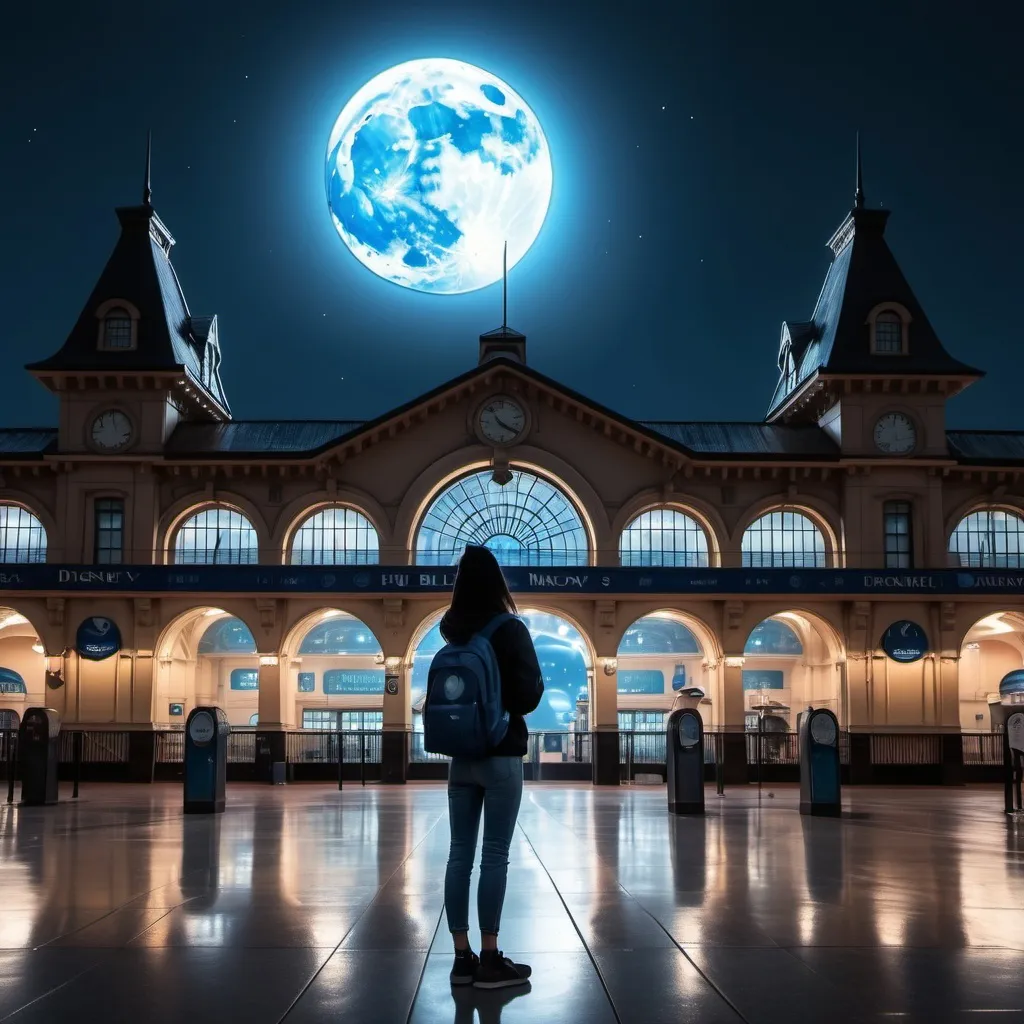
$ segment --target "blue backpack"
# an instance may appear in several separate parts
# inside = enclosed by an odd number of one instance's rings
[[[461,758],[483,758],[502,740],[507,732],[509,716],[502,704],[500,670],[490,639],[496,629],[515,616],[502,612],[464,644],[448,644],[436,653],[429,668],[424,716],[424,746],[426,751]]]

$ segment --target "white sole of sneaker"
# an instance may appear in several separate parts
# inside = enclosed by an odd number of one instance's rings
[[[529,983],[530,977],[521,977],[514,979],[508,979],[492,982],[486,982],[474,981],[474,987],[485,989],[496,989]]]

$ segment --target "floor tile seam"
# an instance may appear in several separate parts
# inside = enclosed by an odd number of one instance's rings
[[[436,940],[445,911],[443,903],[428,947],[423,955],[423,959],[405,1020],[407,1024],[411,1024],[416,1005],[430,959],[431,951]]]
[[[598,962],[594,952],[589,945],[578,924],[545,864],[536,849],[522,822],[517,822],[517,826],[552,885],[583,946],[584,951],[596,974],[617,1024],[623,1024],[623,1019],[613,998],[610,989]],[[558,821],[550,813],[545,810],[553,820]]]
[[[382,891],[427,840],[440,823],[443,813],[439,811],[436,819],[419,840],[409,851],[405,858],[399,863],[373,896],[361,910],[355,919],[337,944],[290,1003],[278,1020],[277,1024],[282,1024],[292,1012],[326,966],[348,938],[376,901]]]
[[[11,1013],[0,1018],[0,1024],[13,1020],[31,1007],[50,997],[96,969],[104,958],[98,953],[90,964],[64,981],[20,1006]]]
[[[119,907],[94,921],[82,927],[55,937],[47,942],[33,948],[33,950],[48,948],[95,948],[116,949],[127,948],[137,939],[153,928],[182,905],[169,908],[149,908],[164,911],[158,917],[143,928],[131,936],[124,942],[118,945],[93,947],[77,945],[69,943],[64,947],[55,947],[55,943],[74,936],[105,921],[125,908]]]

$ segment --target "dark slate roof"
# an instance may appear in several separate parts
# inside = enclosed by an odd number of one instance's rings
[[[27,457],[38,456],[55,449],[58,433],[56,428],[0,428],[0,457]]]
[[[176,427],[165,448],[166,455],[172,458],[182,458],[223,454],[244,455],[279,454],[306,454],[338,442],[364,425],[362,421],[234,421],[226,423],[181,423]]]
[[[106,371],[115,372],[174,371],[182,369],[226,411],[228,403],[215,373],[212,377],[204,368],[207,338],[214,318],[197,318],[196,330],[168,252],[174,241],[151,207],[147,205],[117,209],[122,233],[98,281],[62,348],[49,358],[28,365],[29,371]],[[136,349],[120,351],[98,350],[98,322],[94,311],[105,301],[116,298],[128,300],[138,307],[140,314]],[[157,239],[165,239],[166,250]]]
[[[1002,431],[947,431],[947,439],[951,454],[960,461],[1006,464],[1024,462],[1024,432]]]
[[[794,426],[759,423],[645,422],[640,424],[694,453],[722,455],[750,455],[794,458],[813,457],[836,458],[839,453],[838,445],[818,426]]]
[[[812,317],[813,335],[808,339],[802,335],[799,347],[794,336],[792,348],[797,370],[789,388],[783,372],[777,385],[769,409],[769,416],[815,371],[838,374],[912,374],[980,377],[983,373],[953,358],[944,348],[906,280],[883,236],[889,211],[854,208],[832,239],[834,254]],[[871,354],[867,316],[874,307],[888,301],[900,303],[911,315],[908,355],[890,356]]]

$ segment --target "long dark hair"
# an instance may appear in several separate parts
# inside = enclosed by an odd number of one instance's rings
[[[478,630],[496,615],[505,612],[516,614],[517,609],[501,569],[493,553],[483,546],[467,545],[459,563],[450,606],[441,621],[440,630],[447,640],[452,632],[457,635]]]

